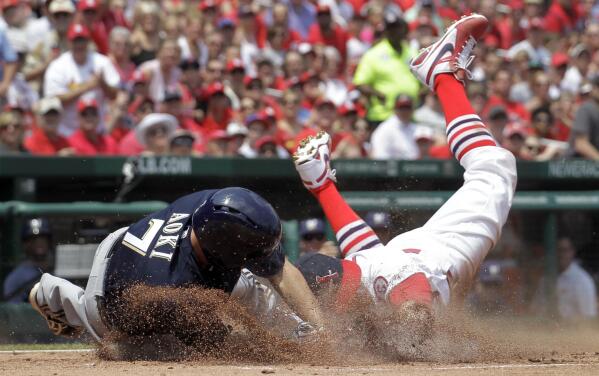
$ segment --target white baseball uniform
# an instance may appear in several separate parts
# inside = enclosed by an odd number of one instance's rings
[[[355,261],[361,269],[361,282],[375,301],[386,302],[392,289],[411,275],[421,272],[426,276],[433,292],[434,306],[448,305],[452,295],[469,286],[484,258],[499,238],[511,206],[517,180],[515,158],[510,152],[500,147],[489,146],[476,148],[464,155],[460,162],[465,169],[464,184],[430,219],[424,226],[397,236],[386,245],[347,254],[346,259]]]

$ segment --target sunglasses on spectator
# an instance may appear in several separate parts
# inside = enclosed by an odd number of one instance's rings
[[[0,131],[3,131],[9,129],[13,130],[13,131],[18,129],[22,127],[21,126],[19,123],[8,123],[10,124],[6,124],[0,125]]]
[[[160,135],[165,135],[167,132],[167,130],[165,126],[157,126],[150,128],[147,132],[147,134],[148,136],[153,137]]]
[[[316,233],[312,234],[306,234],[302,236],[302,239],[305,241],[309,241],[316,240],[320,241],[324,240],[325,236],[324,234],[319,233]]]
[[[80,113],[82,117],[88,118],[91,117],[98,117],[99,114],[98,113],[97,109],[93,108],[89,108],[84,110]]]

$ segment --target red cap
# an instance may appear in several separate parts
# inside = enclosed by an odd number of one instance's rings
[[[77,104],[78,112],[81,112],[88,108],[92,107],[97,109],[98,108],[98,104],[95,98],[83,98],[79,100]]]
[[[551,61],[551,65],[554,67],[559,67],[568,64],[569,58],[567,54],[562,52],[557,52],[553,54]]]
[[[513,10],[520,10],[524,8],[524,1],[522,0],[511,0],[509,3],[509,7]]]
[[[532,18],[529,22],[529,29],[544,29],[544,24],[543,20],[539,17],[534,17],[536,18]]]
[[[413,106],[413,101],[411,97],[405,94],[401,94],[396,98],[395,107],[398,108],[408,108],[406,107],[412,108]]]
[[[320,76],[315,72],[305,72],[300,76],[300,80],[302,84],[306,83],[308,81],[313,78],[320,80]]]
[[[525,126],[518,122],[512,122],[508,124],[507,124],[503,130],[503,133],[504,137],[508,138],[514,135],[519,135],[525,138],[530,134],[529,128]]]
[[[69,28],[67,32],[67,36],[68,40],[73,40],[77,38],[83,38],[90,39],[90,33],[87,27],[79,23],[74,23],[69,26]]]
[[[317,7],[317,13],[331,13],[331,10],[329,6],[324,4],[319,4]]]
[[[404,280],[394,287],[392,289],[388,296],[388,300],[392,305],[399,306],[405,302],[414,301],[430,307],[432,304],[432,291],[429,283],[424,273],[415,273]]]
[[[204,0],[199,3],[198,8],[199,9],[203,11],[210,8],[214,8],[218,6],[218,5],[217,1],[213,0]]]
[[[257,81],[261,83],[262,83],[262,80],[258,77],[250,76],[246,76],[244,79],[244,84],[246,87],[250,85],[252,82]]]
[[[260,149],[263,146],[268,143],[271,143],[276,145],[276,141],[274,137],[270,135],[266,135],[257,139],[255,143],[255,147],[256,149]]]
[[[22,3],[22,0],[3,0],[1,4],[2,9],[4,9],[10,7],[16,6]]]
[[[426,16],[423,16],[418,18],[414,21],[409,24],[409,27],[411,31],[413,31],[423,26],[428,27],[432,30],[433,34],[434,35],[438,35],[438,30],[430,18]]]
[[[218,129],[209,133],[207,137],[208,141],[221,140],[228,140],[230,137],[226,131],[224,130]]]
[[[338,106],[338,111],[339,115],[344,116],[350,113],[357,113],[357,109],[353,102],[345,102],[347,103],[343,103],[339,108]]]
[[[227,72],[231,72],[234,70],[239,69],[244,71],[245,73],[245,68],[242,61],[239,59],[233,59],[227,63],[226,68]]]
[[[90,9],[96,10],[98,8],[98,4],[96,0],[80,0],[77,5],[77,9],[81,11],[84,11]]]
[[[204,95],[205,93],[206,97],[211,97],[216,94],[220,93],[224,93],[224,88],[223,84],[219,82],[215,82],[207,87],[205,90]]]

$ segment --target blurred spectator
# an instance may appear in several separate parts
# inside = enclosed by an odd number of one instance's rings
[[[551,61],[551,53],[544,45],[544,32],[543,28],[544,26],[542,18],[532,18],[528,23],[527,35],[525,40],[517,43],[509,49],[507,56],[508,58],[512,59],[521,51],[526,51],[530,59],[530,63],[535,64],[540,64],[544,67],[548,67]]]
[[[148,155],[163,155],[168,153],[170,144],[169,143],[171,137],[178,127],[178,124],[176,118],[169,114],[157,113],[153,113],[144,117],[140,123],[135,128],[135,135],[139,144],[145,147],[141,154]]]
[[[487,114],[487,120],[486,124],[491,133],[493,137],[499,144],[503,144],[504,134],[504,130],[509,121],[508,114],[504,106],[500,105],[490,108]]]
[[[76,155],[86,155],[90,156],[97,155],[112,155],[117,153],[117,145],[111,136],[104,134],[99,130],[100,116],[100,111],[98,103],[95,99],[80,99],[77,104],[79,128],[68,138],[69,142],[73,148]]]
[[[0,74],[2,78],[0,82],[0,105],[5,104],[5,97],[12,81],[17,71],[17,55],[7,38],[6,31],[4,28],[0,28],[0,62],[2,63],[0,66]]]
[[[58,128],[60,123],[63,110],[60,100],[55,97],[48,97],[40,100],[37,111],[39,115],[37,125],[32,131],[30,135],[26,137],[24,144],[25,148],[31,153],[35,155],[58,155],[60,156],[71,155],[75,152],[71,147],[69,141],[58,133]]]
[[[316,7],[306,0],[284,0],[283,3],[288,5],[288,27],[299,34],[303,39],[308,38],[310,26],[315,23],[316,15]]]
[[[584,102],[577,111],[574,123],[572,129],[569,142],[571,145],[567,155],[581,157],[594,160],[599,160],[599,75],[593,79],[592,88],[589,99]]]
[[[216,129],[207,135],[206,146],[205,145],[206,156],[215,157],[223,157],[227,156],[228,152],[229,137],[226,131],[220,129]]]
[[[26,150],[23,145],[24,127],[22,121],[22,119],[13,112],[2,112],[0,115],[0,155],[20,154],[27,151]]]
[[[414,111],[414,121],[419,124],[429,127],[433,131],[434,137],[444,141],[446,137],[446,125],[444,113],[442,112],[439,101],[434,93],[428,92],[425,98],[423,105]]]
[[[180,48],[175,39],[167,39],[162,42],[159,48],[157,58],[145,62],[139,68],[149,80],[149,96],[155,102],[161,102],[164,98],[166,90],[172,90],[177,87],[179,81],[181,76],[181,71],[179,67],[180,55]]]
[[[412,122],[413,108],[413,101],[410,96],[402,94],[398,96],[395,102],[395,114],[378,126],[374,131],[371,138],[372,148],[371,157],[375,159],[417,159],[419,156],[419,150],[414,138],[414,132],[417,125]]]
[[[338,257],[339,253],[338,249],[333,242],[327,241],[325,233],[326,231],[325,222],[319,218],[308,218],[310,219],[301,220],[299,224],[299,229],[300,241],[299,246],[300,252],[300,256],[312,253],[321,253],[333,257]]]
[[[366,224],[372,228],[383,244],[387,244],[395,235],[392,230],[391,216],[388,212],[380,211],[370,211],[372,212],[367,212],[364,218]]]
[[[418,159],[428,159],[433,157],[431,154],[431,149],[435,141],[434,138],[434,134],[432,129],[428,127],[421,125],[417,125],[414,131],[414,139],[417,145],[419,152]]]
[[[573,31],[577,22],[581,16],[581,9],[578,1],[566,0],[553,0],[545,16],[544,22],[546,31],[557,33],[561,33]]]
[[[335,24],[332,17],[330,7],[327,5],[319,4],[317,7],[317,22],[310,26],[308,38],[307,39],[308,43],[315,45],[321,44],[335,48],[339,54],[340,58],[339,64],[337,67],[338,72],[342,72],[344,68],[347,54],[347,43],[349,39],[348,33],[341,27]]]
[[[405,40],[408,30],[408,26],[404,20],[391,14],[385,14],[385,37],[364,54],[357,68],[352,82],[362,94],[368,97],[370,102],[367,118],[373,125],[377,125],[392,116],[396,97],[400,94],[406,94],[416,100],[420,87],[419,81],[409,72],[408,60],[415,54]]]
[[[21,233],[22,248],[25,259],[10,272],[4,281],[3,288],[3,299],[12,303],[23,303],[28,301],[28,294],[34,284],[38,282],[43,272],[50,272],[53,248],[52,235],[48,220],[43,218],[35,218],[33,219],[28,219],[23,226]]]
[[[63,119],[58,131],[65,136],[70,136],[77,128],[77,103],[80,97],[94,98],[98,105],[99,115],[98,127],[102,129],[104,122],[104,116],[107,110],[107,98],[115,98],[121,78],[114,66],[107,57],[96,52],[88,51],[90,36],[89,30],[82,24],[71,24],[68,33],[70,51],[64,53],[50,64],[44,78],[44,97],[56,96],[61,100],[64,110]]]
[[[194,143],[196,138],[194,134],[188,131],[184,130],[177,130],[170,135],[169,146],[169,154],[175,156],[192,156],[194,149]]]
[[[138,66],[145,62],[152,60],[157,56],[157,53],[162,41],[160,19],[160,9],[158,3],[146,0],[142,0],[135,4],[133,23],[133,30],[131,38],[131,59],[136,66]]]
[[[109,36],[110,53],[108,56],[120,75],[121,82],[124,84],[128,84],[132,79],[136,68],[130,58],[131,45],[130,40],[131,35],[128,29],[119,26],[112,29]]]
[[[227,134],[229,137],[229,141],[227,151],[227,155],[231,156],[238,157],[242,156],[240,149],[244,143],[245,139],[248,134],[248,130],[243,124],[235,122],[230,122],[227,127]]]
[[[201,125],[204,134],[209,134],[217,130],[225,130],[228,124],[232,120],[231,102],[225,94],[223,84],[219,82],[215,82],[207,87],[205,90],[204,95],[207,102],[206,114]]]
[[[514,154],[515,157],[521,159],[532,159],[532,156],[528,152],[525,147],[525,142],[529,134],[528,129],[520,123],[516,122],[511,123],[507,124],[503,131],[503,141],[502,146]]]
[[[566,71],[560,86],[562,90],[569,92],[573,94],[578,94],[582,83],[588,78],[591,59],[591,53],[585,45],[581,43],[572,48],[570,52],[570,56],[572,60],[572,64]]]
[[[579,323],[584,319],[594,319],[597,315],[597,305],[596,288],[593,280],[589,273],[584,270],[575,260],[576,254],[576,249],[569,238],[560,238],[557,243],[557,249],[559,273],[557,280],[556,292],[557,300],[557,312],[561,318],[574,323]],[[545,280],[541,279],[539,289],[535,297],[535,303],[537,309],[546,310],[551,308],[547,306],[546,296],[546,291]]]
[[[77,9],[79,12],[78,17],[78,21],[87,26],[90,31],[91,38],[95,45],[98,52],[104,55],[108,54],[109,50],[109,30],[107,30],[106,25],[100,20],[101,2],[103,0],[79,0],[77,4]]]
[[[487,113],[492,107],[503,106],[508,114],[508,118],[511,120],[529,121],[530,115],[524,106],[520,103],[511,100],[510,95],[510,89],[514,83],[513,76],[510,71],[502,67],[495,75],[490,78],[491,80],[491,94],[488,100],[483,114]]]

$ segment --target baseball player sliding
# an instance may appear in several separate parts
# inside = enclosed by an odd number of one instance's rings
[[[163,210],[153,213],[133,224],[113,232],[100,244],[96,252],[87,286],[85,290],[65,280],[45,273],[29,294],[30,303],[46,320],[54,334],[70,336],[78,335],[85,329],[98,341],[111,329],[119,330],[118,304],[121,294],[130,286],[137,284],[152,286],[197,286],[223,290],[238,298],[257,313],[272,314],[277,299],[268,286],[261,284],[252,273],[266,278],[283,299],[304,319],[317,326],[322,326],[321,315],[313,295],[297,269],[287,261],[281,248],[281,224],[277,214],[270,204],[257,194],[244,188],[232,187],[218,190],[205,190],[179,198]],[[313,326],[290,315],[298,324],[297,335],[313,333]],[[173,327],[173,335],[178,330]]]
[[[334,230],[343,256],[340,260],[317,254],[305,260],[298,267],[315,293],[326,291],[334,296],[334,308],[346,306],[362,292],[366,292],[374,301],[394,308],[398,312],[429,312],[431,318],[435,308],[449,305],[452,300],[462,296],[474,278],[480,264],[498,239],[510,209],[517,181],[515,160],[511,152],[499,147],[467,99],[463,82],[470,74],[467,68],[474,58],[471,54],[476,42],[485,32],[489,21],[483,16],[474,14],[463,18],[450,27],[438,41],[422,51],[411,63],[411,71],[438,96],[445,114],[447,139],[454,156],[465,169],[464,184],[422,227],[402,234],[383,245],[372,230],[347,204],[337,190],[335,172],[330,166],[330,137],[325,132],[303,140],[294,156],[294,162],[305,187],[316,197]]]

